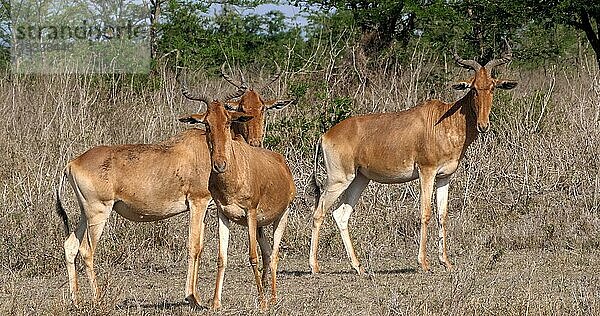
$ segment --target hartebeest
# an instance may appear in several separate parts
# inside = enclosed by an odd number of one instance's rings
[[[76,230],[69,235],[64,246],[72,302],[77,305],[78,286],[75,260],[79,252],[84,261],[94,300],[99,296],[93,264],[93,258],[96,246],[108,218],[113,209],[122,216],[133,221],[154,221],[167,218],[190,210],[188,250],[188,269],[185,293],[185,298],[194,306],[200,305],[196,289],[199,258],[203,248],[204,225],[203,221],[207,206],[211,198],[208,188],[208,182],[211,168],[209,149],[206,144],[204,131],[193,129],[184,132],[166,141],[155,144],[137,144],[95,147],[69,162],[66,167],[57,191],[57,211],[63,220],[67,234],[69,233],[68,216],[63,207],[60,199],[64,178],[68,179],[75,193],[81,212],[80,219]],[[236,85],[237,91],[225,99],[243,109],[251,109],[257,113],[257,119],[247,123],[248,127],[240,130],[243,137],[253,144],[261,144],[263,135],[264,112],[269,109],[269,104],[277,104],[279,108],[292,102],[290,100],[263,102],[255,91],[250,91],[242,77],[242,82]],[[187,99],[196,100],[197,96],[191,94],[184,85],[182,92]],[[234,81],[224,73],[222,73],[228,82]],[[229,100],[242,96],[238,102]],[[271,82],[278,78],[277,74]]]
[[[517,82],[492,78],[491,72],[494,67],[510,62],[510,48],[503,58],[493,60],[482,66],[474,60],[464,60],[454,53],[455,60],[461,66],[475,71],[474,77],[468,81],[452,85],[456,90],[468,90],[467,94],[454,103],[447,103],[437,100],[429,100],[415,107],[399,112],[364,115],[349,118],[332,127],[320,138],[315,155],[315,174],[317,169],[320,152],[323,156],[327,177],[324,189],[320,192],[317,184],[317,200],[314,213],[309,263],[313,273],[319,272],[317,257],[319,233],[325,213],[342,194],[341,204],[333,213],[352,266],[359,274],[364,272],[354,251],[349,233],[348,222],[352,211],[364,189],[371,180],[382,183],[401,183],[419,179],[420,189],[421,228],[418,261],[424,271],[429,270],[426,251],[427,228],[431,215],[432,188],[436,187],[436,197],[439,225],[439,260],[449,270],[452,266],[447,256],[446,230],[449,178],[456,170],[468,147],[476,138],[478,134],[488,131],[494,89],[513,89]]]
[[[295,187],[292,175],[282,155],[262,148],[249,146],[241,137],[234,139],[229,137],[232,122],[245,122],[253,117],[244,112],[228,110],[218,99],[211,101],[205,98],[204,102],[208,105],[205,113],[181,118],[180,121],[194,124],[198,123],[206,125],[208,133],[206,138],[211,148],[211,161],[212,171],[210,177],[209,189],[217,205],[219,222],[219,239],[218,270],[212,307],[217,310],[221,305],[221,297],[225,269],[227,264],[227,253],[229,234],[229,221],[248,227],[249,249],[249,257],[258,290],[260,308],[264,310],[268,306],[264,296],[264,288],[267,272],[265,264],[269,265],[271,276],[271,302],[276,302],[276,275],[279,247],[287,222],[288,212],[287,208],[295,196]],[[258,268],[257,233],[261,227],[273,224],[274,235],[272,252],[269,246],[260,241],[263,259],[263,274],[261,278]]]
[[[259,119],[251,124],[240,123],[236,122],[232,122],[232,130],[235,135],[242,135],[249,144],[257,147],[262,146],[262,142],[264,138],[264,116],[267,111],[283,109],[297,100],[291,99],[279,100],[275,99],[264,101],[260,95],[251,87],[248,88],[243,75],[241,83],[237,83],[226,74],[225,69],[225,62],[221,67],[221,73],[225,80],[234,86],[239,89],[243,89],[247,88],[245,93],[241,97],[239,100],[226,100],[224,105],[231,109],[240,111]],[[260,90],[262,90],[279,78],[281,74],[281,70],[278,64],[275,62],[276,70],[274,75],[264,84]],[[263,106],[255,106],[260,103]],[[247,137],[247,135],[252,137]]]

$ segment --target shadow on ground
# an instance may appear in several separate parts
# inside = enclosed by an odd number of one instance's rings
[[[118,310],[128,310],[132,308],[154,309],[159,310],[170,310],[184,306],[189,306],[189,302],[183,301],[174,302],[164,301],[155,303],[147,302],[140,303],[138,300],[132,298],[128,298],[124,300],[124,301],[114,307]],[[197,310],[203,310],[207,308],[200,308]]]

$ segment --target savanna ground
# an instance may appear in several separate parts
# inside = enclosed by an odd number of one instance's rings
[[[371,258],[367,263],[370,275],[362,277],[350,271],[344,258],[328,258],[320,263],[326,272],[312,276],[307,268],[306,258],[288,257],[281,261],[279,272],[279,302],[270,308],[269,314],[288,315],[516,315],[561,314],[596,315],[600,312],[598,304],[600,280],[597,256],[599,252],[584,253],[564,250],[558,251],[524,251],[511,251],[499,258],[486,254],[465,254],[456,258],[457,270],[448,273],[438,268],[432,273],[417,272],[412,253],[398,252],[398,256]],[[2,312],[20,314],[90,314],[94,315],[113,314],[173,314],[192,315],[199,314],[254,315],[261,314],[257,309],[256,292],[246,256],[237,252],[227,270],[222,309],[217,313],[207,310],[191,310],[182,299],[182,290],[185,284],[184,262],[155,263],[150,266],[133,269],[121,266],[112,267],[101,264],[103,298],[95,307],[88,302],[77,310],[67,305],[68,295],[64,275],[27,277],[2,275],[7,292],[3,294]],[[206,260],[210,266],[201,268],[199,282],[203,298],[212,297],[216,260]]]
[[[600,314],[600,178],[598,158],[600,151],[600,77],[596,66],[588,63],[551,65],[532,70],[510,65],[502,70],[501,77],[520,81],[516,90],[496,92],[491,131],[472,144],[450,186],[449,251],[456,268],[449,272],[434,264],[432,273],[420,273],[416,260],[419,229],[418,184],[386,185],[371,184],[365,191],[350,221],[351,233],[368,277],[357,276],[351,269],[332,218],[328,215],[321,234],[320,257],[323,274],[311,275],[307,262],[314,195],[310,182],[313,143],[322,131],[349,114],[402,110],[430,97],[451,101],[463,95],[450,90],[449,83],[468,78],[469,73],[452,66],[445,67],[444,58],[416,49],[412,61],[403,66],[390,59],[370,71],[342,64],[307,65],[299,71],[287,71],[278,86],[261,92],[268,98],[292,93],[300,99],[296,105],[268,116],[266,146],[287,156],[299,193],[293,203],[279,273],[279,302],[268,311],[273,314],[312,314],[335,315],[369,314],[415,315]],[[78,310],[70,306],[62,246],[65,236],[59,219],[54,212],[54,191],[65,162],[98,144],[159,142],[186,128],[175,120],[179,115],[196,111],[198,105],[182,99],[173,74],[165,69],[149,80],[122,76],[7,76],[0,81],[0,175],[1,181],[0,248],[0,314],[213,314],[206,310],[192,311],[183,302],[187,256],[187,214],[154,223],[133,223],[113,213],[100,241],[95,262],[102,293],[100,303],[92,305],[82,264],[78,262],[83,304]],[[258,314],[255,288],[247,257],[246,232],[234,226],[229,252],[230,263],[226,272],[222,309],[218,314]],[[198,284],[203,300],[212,296],[216,265],[216,217],[212,211],[206,219],[208,229]],[[189,73],[191,86],[209,95],[221,95],[231,90],[225,82],[204,72]],[[430,223],[429,260],[436,263],[436,221]],[[78,219],[78,210],[70,192],[64,199],[72,224]],[[249,67],[246,71],[257,86],[269,75],[267,71]]]

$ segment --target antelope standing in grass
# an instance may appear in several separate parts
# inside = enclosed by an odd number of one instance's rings
[[[468,147],[476,138],[478,134],[489,130],[489,117],[494,89],[513,89],[517,82],[491,78],[491,72],[494,67],[510,62],[511,56],[510,49],[502,58],[493,60],[482,66],[474,60],[464,60],[454,53],[455,60],[461,66],[475,71],[474,77],[467,81],[452,85],[456,90],[468,90],[467,94],[454,103],[447,103],[437,100],[429,100],[413,108],[395,113],[372,114],[348,118],[331,128],[320,138],[315,155],[315,175],[318,166],[319,154],[323,155],[327,178],[322,194],[317,185],[317,201],[314,213],[309,262],[313,274],[320,271],[317,259],[319,232],[325,213],[343,193],[341,204],[333,213],[352,266],[360,275],[364,272],[353,248],[349,233],[348,221],[361,193],[371,180],[382,183],[400,183],[420,179],[420,193],[421,225],[418,261],[424,271],[430,269],[426,254],[427,227],[431,216],[432,193],[435,186],[439,226],[439,261],[449,270],[452,266],[447,254],[446,231],[449,180],[451,175],[455,172]]]
[[[248,227],[249,249],[249,258],[258,290],[260,309],[265,310],[268,306],[264,294],[268,264],[271,275],[271,302],[276,303],[276,276],[279,247],[287,222],[288,212],[287,208],[295,196],[295,187],[292,175],[282,155],[262,148],[250,146],[239,137],[233,139],[229,136],[232,122],[246,122],[253,117],[247,113],[228,108],[216,100],[210,101],[206,97],[203,101],[208,105],[205,113],[181,118],[180,121],[194,124],[200,123],[206,125],[208,133],[206,139],[211,149],[211,160],[212,172],[210,176],[209,189],[216,202],[218,210],[219,230],[218,270],[212,307],[217,310],[221,305],[221,296],[225,269],[227,265],[227,254],[230,220],[238,224]],[[263,273],[261,278],[258,267],[257,234],[263,227],[273,224],[274,237],[272,250],[265,239],[259,239],[263,260]]]
[[[206,144],[204,131],[192,128],[166,141],[155,144],[136,144],[94,147],[68,163],[58,188],[56,206],[65,226],[65,232],[69,233],[68,216],[63,207],[60,199],[64,178],[68,179],[75,193],[81,212],[80,220],[75,231],[71,232],[64,244],[64,248],[72,303],[78,305],[78,285],[75,261],[78,253],[82,257],[95,302],[99,295],[93,263],[95,249],[112,209],[129,220],[141,222],[161,220],[190,210],[188,250],[188,269],[185,293],[185,298],[193,306],[199,306],[199,298],[196,289],[199,258],[203,249],[204,227],[204,219],[207,206],[212,197],[207,187],[211,168],[209,149]],[[239,128],[243,137],[253,144],[261,144],[263,135],[264,112],[272,108],[282,108],[292,100],[263,102],[259,95],[248,87],[243,78],[241,83],[236,83],[223,72],[224,78],[238,88],[236,92],[226,97],[228,104],[257,113],[256,119]],[[198,100],[184,86],[182,90],[184,97],[193,100]],[[268,83],[276,81],[280,74],[279,70]],[[241,96],[238,101],[231,100]]]

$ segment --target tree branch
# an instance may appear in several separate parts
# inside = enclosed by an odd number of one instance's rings
[[[600,44],[598,40],[598,35],[595,33],[590,21],[589,16],[587,12],[583,10],[581,10],[579,14],[580,15],[582,28],[581,29],[585,32],[588,39],[594,48],[595,51],[597,47],[600,48]]]
[[[584,25],[578,21],[574,20],[569,20],[568,18],[565,22],[566,24],[574,27],[581,30],[584,30]]]
[[[579,28],[584,31],[588,40],[594,51],[596,56],[596,61],[600,67],[600,42],[598,38],[598,34],[595,32],[590,20],[588,12],[583,9],[579,11],[579,16],[581,20],[580,26]]]

